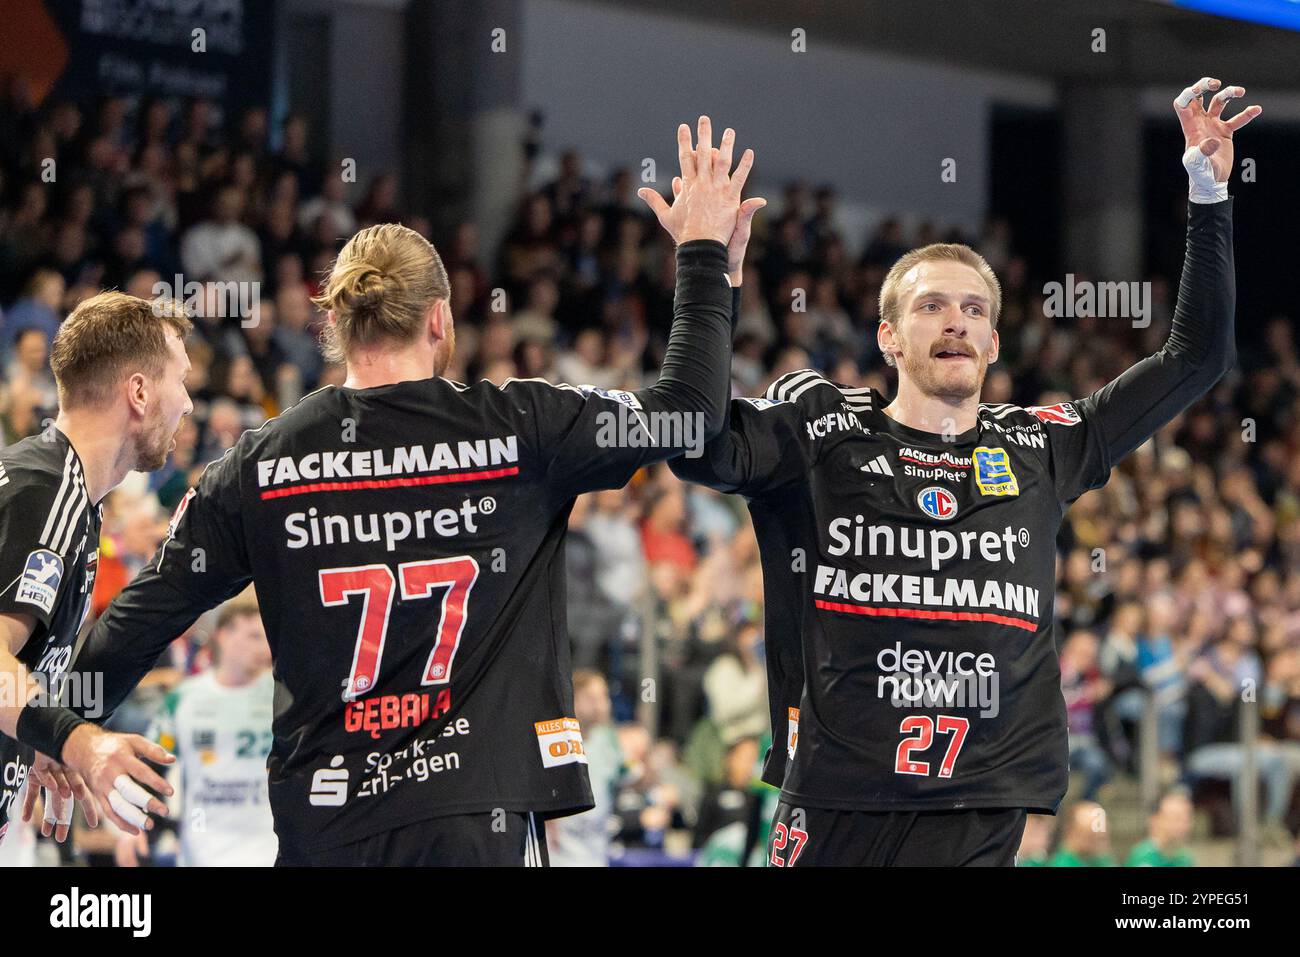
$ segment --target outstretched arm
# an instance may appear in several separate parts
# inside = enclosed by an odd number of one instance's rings
[[[175,638],[183,634],[201,614],[242,591],[252,579],[244,535],[239,490],[239,444],[223,457],[206,467],[197,485],[189,491],[176,510],[167,537],[152,559],[112,602],[92,628],[74,662],[74,671],[102,677],[103,699],[97,703],[106,717],[112,714]]]
[[[675,179],[672,205],[651,189],[640,191],[678,248],[673,324],[658,381],[647,388],[632,392],[526,382],[511,386],[535,405],[531,414],[554,491],[560,502],[595,489],[623,487],[639,467],[685,453],[693,454],[722,428],[728,395],[732,323],[732,294],[729,286],[728,249],[732,236],[743,227],[747,236],[751,216],[765,201],[740,197],[754,158],[748,149],[731,172],[735,132],[726,129],[719,147],[713,147],[710,118],[700,117],[698,144],[693,148],[690,129],[683,124],[677,131],[681,176]]]
[[[723,425],[719,433],[706,442],[701,455],[676,457],[670,461],[670,468],[678,478],[728,493],[757,494],[785,484],[807,473],[804,449],[799,440],[800,411],[794,404],[778,400],[776,391],[763,398],[738,398],[726,404]],[[728,277],[732,288],[731,319],[733,330],[738,320],[742,293],[744,259],[751,232],[752,215],[767,202],[756,198],[742,204],[740,219],[728,245]],[[674,196],[681,192],[680,179],[673,179]]]
[[[1058,486],[1065,501],[1103,483],[1111,468],[1209,390],[1235,363],[1235,284],[1232,236],[1232,202],[1226,191],[1233,160],[1232,135],[1262,111],[1253,105],[1227,121],[1221,117],[1227,101],[1245,94],[1242,87],[1226,87],[1211,98],[1208,110],[1201,103],[1202,94],[1220,88],[1217,79],[1205,78],[1184,91],[1173,103],[1185,136],[1184,165],[1190,175],[1187,248],[1170,335],[1160,351],[1140,361],[1092,395],[1077,403],[1079,416],[1088,426],[1082,431],[1055,426]],[[1071,452],[1070,460],[1062,462],[1060,452]]]

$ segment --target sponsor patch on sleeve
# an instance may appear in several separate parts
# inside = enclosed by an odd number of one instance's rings
[[[1027,407],[1027,411],[1043,421],[1059,425],[1072,426],[1081,423],[1081,418],[1073,404],[1068,402],[1047,406],[1041,406]]]
[[[64,570],[63,560],[58,554],[47,549],[37,549],[29,554],[23,573],[19,581],[15,600],[40,608],[48,615],[52,614]]]
[[[589,385],[582,385],[578,388],[585,396],[597,395],[620,403],[633,409],[642,409],[641,404],[633,392],[622,390],[609,390]]]
[[[787,741],[787,751],[788,759],[793,760],[796,751],[798,736],[798,729],[800,710],[791,706],[788,710]]]
[[[738,400],[748,404],[761,411],[783,404],[791,404],[786,400],[780,400],[764,398],[758,398],[742,397]]]
[[[576,719],[568,717],[534,723],[544,767],[549,768],[575,763],[587,764],[588,760],[585,751],[579,723]]]

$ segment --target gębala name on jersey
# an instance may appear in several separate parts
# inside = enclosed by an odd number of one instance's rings
[[[490,467],[519,463],[517,435],[511,434],[505,436],[454,442],[440,442],[431,446],[413,445],[387,449],[315,452],[299,457],[278,457],[259,460],[257,464],[258,486],[264,488],[293,482],[412,475],[430,472]]]

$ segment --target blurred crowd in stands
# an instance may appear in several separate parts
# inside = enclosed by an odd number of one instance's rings
[[[384,171],[345,183],[337,160],[309,156],[308,119],[294,114],[273,131],[263,108],[221,120],[211,102],[52,102],[33,110],[12,89],[0,105],[0,422],[5,445],[48,426],[57,409],[47,351],[60,322],[82,298],[110,286],[152,299],[161,283],[197,308],[190,350],[194,408],[163,471],[133,478],[107,500],[94,612],[99,613],[162,541],[168,516],[204,464],[309,391],[343,380],[315,344],[322,319],[310,301],[339,247],[360,226],[399,220],[436,242],[449,272],[459,348],[447,377],[462,381],[519,376],[634,390],[653,381],[671,324],[674,262],[669,241],[638,201],[631,170],[591,176],[578,153],[563,153],[554,179],[529,172],[521,184],[517,218],[498,250],[482,250],[473,222],[445,236],[430,235],[429,217],[403,207],[397,176]],[[1150,699],[1155,710],[1163,798],[1129,863],[1184,863],[1195,801],[1216,834],[1232,829],[1232,781],[1243,754],[1237,723],[1243,700],[1257,704],[1261,720],[1257,753],[1266,834],[1285,844],[1300,826],[1295,784],[1300,771],[1300,356],[1289,318],[1239,316],[1256,333],[1242,344],[1239,367],[1212,392],[1116,469],[1109,484],[1073,505],[1059,541],[1058,633],[1075,779],[1062,817],[1031,820],[1024,858],[1055,863],[1110,863],[1095,822],[1117,781],[1135,775],[1140,721]],[[763,655],[763,591],[756,544],[743,502],[680,483],[663,466],[640,473],[629,488],[586,496],[574,507],[569,544],[569,615],[579,708],[601,806],[593,816],[553,826],[552,857],[576,861],[606,839],[622,861],[679,859],[696,848],[699,863],[761,862],[773,793],[755,782],[769,737]],[[779,374],[813,366],[842,384],[893,393],[893,375],[876,350],[877,295],[887,269],[906,249],[936,241],[967,242],[985,256],[1003,281],[1002,356],[987,378],[984,401],[1043,405],[1085,395],[1163,343],[1176,297],[1178,275],[1150,276],[1154,313],[1145,329],[1119,319],[1047,317],[1043,284],[1061,276],[1033,276],[1008,223],[993,218],[978,235],[890,217],[862,238],[842,235],[835,192],[791,183],[758,218],[746,270],[733,370],[735,395],[756,396]],[[178,642],[118,720],[143,728],[167,687],[206,665],[203,621]]]

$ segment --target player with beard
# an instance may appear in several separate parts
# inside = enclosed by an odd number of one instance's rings
[[[764,780],[783,789],[768,853],[771,864],[960,865],[1012,864],[1028,811],[1055,813],[1067,786],[1067,725],[1052,627],[1057,532],[1070,502],[1105,483],[1112,467],[1212,387],[1234,363],[1234,286],[1231,209],[1226,183],[1233,165],[1233,134],[1262,111],[1253,106],[1224,121],[1224,106],[1243,89],[1227,86],[1203,106],[1201,95],[1221,85],[1206,77],[1176,99],[1190,183],[1186,258],[1171,332],[1164,347],[1081,401],[1029,408],[978,402],[986,371],[998,355],[999,282],[986,262],[967,246],[939,244],[910,251],[889,270],[880,295],[879,347],[899,376],[892,403],[868,388],[845,388],[808,369],[782,376],[762,398],[733,401],[728,431],[708,445],[703,458],[674,460],[675,474],[748,499],[763,562],[771,723],[778,742],[765,761]]]
[[[725,416],[734,293],[729,286],[760,200],[739,198],[754,157],[747,150],[731,175],[734,134],[728,129],[715,149],[709,119],[700,118],[696,147],[686,125],[677,132],[682,185],[672,204],[643,190],[678,247],[674,321],[658,382],[634,393],[527,381],[460,383],[444,378],[455,345],[448,276],[434,247],[418,233],[393,223],[363,229],[344,246],[317,300],[328,312],[328,349],[347,364],[347,382],[319,390],[238,442],[187,494],[157,555],[95,623],[76,668],[104,672],[107,709],[115,707],[171,640],[206,610],[254,582],[274,661],[275,702],[268,786],[282,865],[545,864],[543,820],[592,808],[581,729],[574,715],[565,614],[564,536],[574,499],[583,492],[623,486],[641,466],[695,449],[720,431]]]
[[[31,780],[46,788],[44,833],[65,840],[75,797],[81,799],[88,824],[97,824],[96,798],[109,818],[131,835],[152,826],[143,810],[165,813],[166,807],[140,787],[141,783],[170,794],[170,787],[140,759],[168,763],[172,756],[139,735],[108,734],[57,703],[80,626],[89,610],[98,556],[102,499],[133,470],[152,471],[163,466],[182,417],[193,410],[183,381],[190,367],[183,342],[191,326],[180,305],[106,292],[82,302],[61,325],[52,345],[50,363],[59,391],[60,414],[43,431],[0,451],[0,710],[0,840],[24,786],[23,819],[29,819],[38,793]],[[82,710],[95,711],[93,683],[68,686],[79,693]]]

